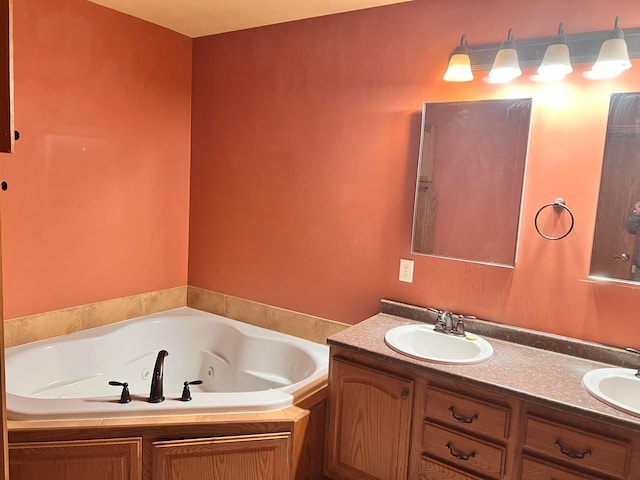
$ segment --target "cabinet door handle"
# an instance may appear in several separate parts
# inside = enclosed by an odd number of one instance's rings
[[[406,390],[402,390],[400,393],[400,398],[403,400],[407,400],[409,396],[409,392]]]
[[[582,459],[588,456],[592,453],[590,449],[585,450],[582,454],[565,448],[560,439],[557,439],[554,444],[557,448],[558,447],[561,453],[573,459]]]
[[[469,418],[458,415],[455,410],[455,408],[453,405],[449,407],[449,411],[451,412],[453,418],[461,423],[464,423],[469,424],[478,419],[479,418],[477,414],[475,414]]]
[[[467,455],[463,454],[458,451],[456,451],[451,443],[447,443],[445,447],[449,449],[450,454],[454,457],[459,460],[467,461],[476,456],[476,453],[473,451]]]

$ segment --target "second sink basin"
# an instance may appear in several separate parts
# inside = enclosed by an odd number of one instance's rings
[[[593,396],[613,407],[635,416],[640,416],[640,378],[634,376],[637,370],[617,367],[610,368],[602,368],[589,371],[583,377],[583,385]]]
[[[482,338],[469,334],[465,337],[435,332],[433,325],[421,324],[412,324],[394,328],[388,331],[385,336],[385,341],[389,347],[398,352],[416,358],[439,363],[456,364],[471,364],[483,362],[493,356],[493,348],[490,343]]]

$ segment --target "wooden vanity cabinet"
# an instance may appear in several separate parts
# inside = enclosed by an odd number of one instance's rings
[[[344,480],[407,480],[409,455],[409,434],[411,429],[414,382],[410,379],[382,370],[371,368],[338,358],[332,358],[330,369],[329,415],[328,419],[325,472],[330,478]]]
[[[634,426],[617,425],[583,416],[571,410],[533,403],[449,378],[444,374],[435,375],[332,346],[330,370],[330,391],[325,474],[333,480],[377,479],[412,480],[640,480],[640,429]]]

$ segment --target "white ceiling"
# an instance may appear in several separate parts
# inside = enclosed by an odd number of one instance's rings
[[[193,38],[220,33],[285,22],[396,3],[400,3],[412,0],[89,0],[89,1],[173,30]]]

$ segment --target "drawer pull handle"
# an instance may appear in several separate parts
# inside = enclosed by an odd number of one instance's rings
[[[455,419],[461,423],[464,423],[469,424],[478,419],[478,415],[476,414],[469,418],[466,418],[462,416],[457,415],[454,406],[450,406],[449,409],[454,419]]]
[[[588,449],[582,453],[579,453],[565,448],[560,439],[557,439],[554,445],[559,448],[560,452],[570,458],[575,459],[582,459],[591,455],[592,451]]]
[[[457,459],[467,461],[476,456],[476,453],[473,451],[467,455],[466,455],[454,450],[454,448],[451,443],[447,443],[446,446],[449,450],[450,454]]]

